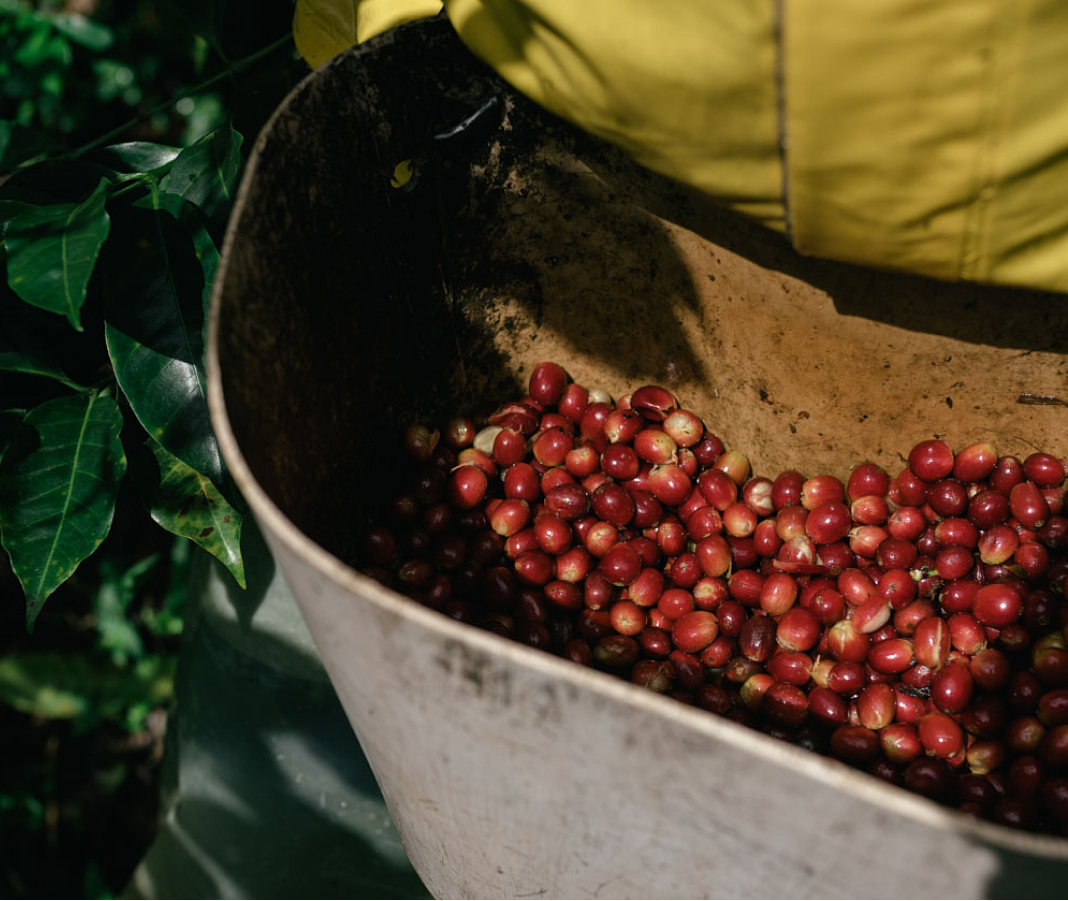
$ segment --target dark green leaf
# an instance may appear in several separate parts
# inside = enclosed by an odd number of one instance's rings
[[[246,585],[240,545],[241,530],[243,518],[241,512],[231,506],[211,481],[169,453],[156,442],[149,439],[145,444],[153,453],[158,471],[158,478],[146,492],[146,503],[154,520],[161,526],[176,535],[188,538],[222,562],[243,589]]]
[[[101,52],[107,49],[112,45],[114,38],[112,31],[105,26],[83,15],[67,13],[48,16],[48,20],[56,30],[71,40],[95,52]]]
[[[240,172],[242,136],[227,123],[206,135],[179,154],[163,184],[165,192],[180,196],[200,208],[209,220],[217,223],[228,214]]]
[[[208,288],[194,242],[187,229],[166,211],[131,208],[125,211],[108,246],[108,277],[105,304],[105,338],[118,383],[148,434],[184,463],[218,485],[224,484],[222,461],[208,415],[204,363],[205,292]]]
[[[110,529],[118,489],[127,466],[119,436],[123,419],[116,401],[105,395],[88,393],[49,400],[31,410],[14,431],[0,463],[0,536],[27,598],[27,623],[30,628],[44,602],[102,542]]]
[[[174,217],[188,233],[192,239],[196,256],[203,274],[204,286],[202,296],[205,325],[210,302],[211,290],[220,257],[219,253],[196,207],[177,195],[159,191],[155,191],[132,204],[139,208],[163,211]]]
[[[167,701],[173,694],[176,657],[145,657],[132,668],[124,668],[94,655],[47,651],[36,651],[0,658],[0,700],[19,711],[46,719],[107,718],[121,716],[129,706],[147,701],[156,705]]]
[[[28,210],[8,222],[6,234],[8,284],[27,303],[65,316],[76,329],[81,330],[80,313],[97,258],[108,233],[110,222],[105,206],[110,185],[103,178],[89,197],[80,204],[57,204]]]
[[[126,174],[155,172],[169,166],[179,154],[180,148],[148,142],[130,142],[105,147],[88,155],[85,159],[106,167],[118,173]]]

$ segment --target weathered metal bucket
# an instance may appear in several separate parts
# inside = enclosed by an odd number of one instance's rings
[[[1019,405],[1018,395],[1064,392],[1068,305],[1064,298],[933,282],[800,258],[780,238],[715,209],[531,106],[468,55],[441,19],[400,28],[314,72],[284,103],[255,145],[226,243],[212,311],[209,360],[212,418],[226,458],[295,595],[419,875],[437,896],[546,897],[953,897],[1061,895],[1068,872],[1068,842],[978,822],[820,756],[423,609],[351,569],[356,528],[390,476],[395,436],[408,421],[515,395],[537,360],[556,359],[583,383],[617,394],[646,382],[666,383],[759,471],[846,472],[866,458],[896,470],[913,442],[939,434],[955,446],[990,438],[1002,452],[1065,451],[1063,407]],[[414,177],[401,187],[392,176],[403,161],[414,160]]]

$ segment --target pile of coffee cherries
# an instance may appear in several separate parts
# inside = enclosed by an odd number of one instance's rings
[[[544,361],[532,370],[527,395],[479,417],[455,417],[435,428],[415,424],[402,436],[411,474],[364,534],[359,568],[386,585],[435,610],[830,756],[977,817],[1032,831],[1068,835],[1068,521],[1064,509],[1066,464],[1055,455],[1002,456],[986,441],[956,451],[940,439],[915,444],[898,473],[866,461],[846,478],[788,470],[771,478],[753,474],[745,454],[730,449],[664,387],[647,385],[615,400],[572,381],[560,365]]]

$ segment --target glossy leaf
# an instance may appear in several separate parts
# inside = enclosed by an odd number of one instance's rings
[[[223,464],[208,414],[204,360],[205,291],[209,289],[194,242],[187,229],[167,211],[132,208],[124,212],[108,247],[108,274],[105,304],[105,339],[116,377],[136,416],[149,435],[173,455],[217,485],[223,484]]]
[[[169,166],[179,156],[180,148],[149,142],[129,142],[104,147],[88,155],[87,160],[106,167],[118,173],[127,174],[156,172]]]
[[[8,285],[28,304],[65,316],[75,329],[82,330],[80,315],[89,283],[101,248],[109,232],[110,221],[105,206],[110,184],[102,179],[89,197],[77,204],[54,204],[25,211],[8,222],[5,234]]]
[[[153,454],[158,468],[158,480],[153,488],[146,492],[146,501],[153,519],[161,526],[176,535],[190,539],[224,564],[243,589],[246,585],[240,542],[243,517],[240,511],[231,506],[211,481],[169,453],[150,438],[146,444]]]
[[[211,289],[220,258],[219,253],[195,206],[177,195],[159,191],[155,191],[135,202],[134,206],[138,208],[164,211],[174,217],[191,237],[198,262],[203,276],[204,288],[202,296],[205,324],[210,303]]]
[[[44,602],[102,542],[110,530],[118,489],[126,470],[126,460],[119,436],[123,417],[115,400],[95,392],[52,399],[32,409],[14,430],[0,463],[0,537],[27,598],[27,625],[31,627]]]
[[[240,173],[242,136],[228,123],[209,133],[179,153],[163,183],[164,192],[179,196],[199,207],[210,221],[228,213]]]

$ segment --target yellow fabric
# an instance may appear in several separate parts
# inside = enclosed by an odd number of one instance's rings
[[[784,68],[790,233],[796,248],[804,253],[919,272],[944,278],[1006,283],[1068,291],[1068,5],[1061,0],[869,0],[863,4],[835,0],[810,0],[784,4]]]
[[[768,0],[445,0],[446,12],[463,41],[516,88],[551,111],[622,147],[643,165],[701,189],[719,201],[774,228],[782,229],[782,170],[779,157],[776,75],[775,3]]]
[[[978,246],[979,262],[974,275],[980,279],[1032,285],[1068,292],[1068,5],[1058,0],[1034,0],[1004,5],[1003,14],[1017,22],[1010,41],[999,39],[1005,76],[998,119],[994,123],[1000,143],[992,176],[998,181],[992,194],[983,240]]]
[[[356,0],[356,19],[357,41],[363,42],[399,24],[439,13],[442,8],[442,0]]]
[[[297,50],[311,68],[317,68],[356,43],[365,41],[397,25],[420,18],[437,14],[442,8],[441,0],[296,0],[293,18],[293,36]]]
[[[462,40],[517,89],[552,111],[628,151],[638,162],[696,188],[740,212],[787,234],[801,253],[937,276],[1068,291],[1068,3],[1063,0],[460,0],[444,0],[444,8]],[[417,16],[425,0],[361,0],[360,39]]]

